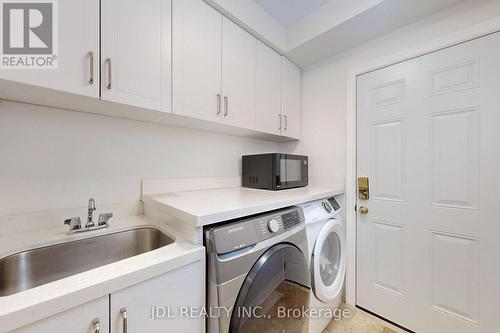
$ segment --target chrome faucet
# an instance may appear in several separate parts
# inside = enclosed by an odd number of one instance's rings
[[[87,221],[84,227],[82,228],[81,220],[80,217],[75,217],[67,219],[64,222],[65,225],[69,225],[69,229],[68,234],[73,234],[73,233],[89,231],[101,229],[105,228],[109,226],[108,221],[112,216],[113,218],[113,213],[101,213],[98,219],[97,226],[93,220],[93,214],[96,209],[95,199],[91,198],[88,203]]]
[[[88,215],[87,222],[85,226],[87,228],[94,227],[95,225],[93,221],[93,213],[96,209],[95,200],[92,198],[90,198],[88,204]]]

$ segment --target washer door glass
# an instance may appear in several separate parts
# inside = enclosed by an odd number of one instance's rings
[[[319,264],[319,269],[321,278],[325,286],[331,286],[337,277],[339,272],[341,259],[341,250],[340,239],[336,232],[331,232],[327,237],[323,245],[320,253]]]
[[[309,272],[306,257],[298,248],[289,244],[278,244],[266,251],[253,266],[241,288],[234,308],[231,315],[230,332],[234,333],[243,332],[308,332],[308,321],[306,311],[309,307],[310,289]]]

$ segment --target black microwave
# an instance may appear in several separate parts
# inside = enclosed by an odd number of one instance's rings
[[[308,156],[274,153],[267,154],[247,155],[242,157],[242,186],[245,187],[272,190],[280,190],[299,187],[303,187],[308,185]]]

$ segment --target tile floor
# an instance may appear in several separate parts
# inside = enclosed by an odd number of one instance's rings
[[[289,308],[295,308],[299,305],[308,303],[310,290],[290,281],[285,280],[277,286],[277,288],[268,296],[263,304],[261,304],[264,316],[269,320],[263,320],[260,318],[250,318],[244,321],[239,331],[243,333],[269,333],[273,332],[286,333],[308,333],[308,319],[289,317],[285,319],[281,318],[276,310],[280,307]]]
[[[351,310],[351,315],[347,318],[332,321],[323,333],[406,333],[406,332],[374,316],[359,309],[348,306],[344,304],[342,307]]]
[[[261,305],[264,312],[263,315],[269,319],[264,321],[260,318],[249,318],[241,322],[240,331],[246,333],[269,333],[273,332],[288,333],[308,333],[308,324],[307,319],[289,317],[285,320],[279,317],[277,311],[278,307],[294,308],[299,304],[305,304],[309,298],[309,290],[292,282],[284,280],[267,298],[265,302]],[[408,333],[374,316],[359,309],[343,304],[341,308],[350,310],[350,316],[337,320],[333,320],[322,333]]]

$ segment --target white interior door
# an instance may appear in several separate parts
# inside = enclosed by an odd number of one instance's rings
[[[357,305],[417,332],[450,333],[497,332],[500,325],[500,225],[498,221],[500,193],[500,71],[500,34],[494,34],[360,76],[358,80],[358,176],[368,176],[370,181],[370,200],[358,200],[358,206],[368,207],[368,213],[362,214],[358,208],[357,231]]]
[[[221,93],[222,29],[222,15],[202,0],[173,0],[172,12],[173,28],[172,42],[173,53],[173,113],[184,115],[196,118],[214,121],[219,121],[221,102],[218,98]]]
[[[102,38],[102,48],[101,67],[102,71],[101,94],[102,99],[160,111],[170,112],[171,81],[171,0],[102,0],[101,4]]]
[[[253,129],[255,128],[255,93],[256,75],[255,71],[256,47],[256,40],[257,39],[228,19],[224,17],[223,21],[222,44],[222,90],[224,97],[224,108],[222,119],[227,123],[239,127]]]

